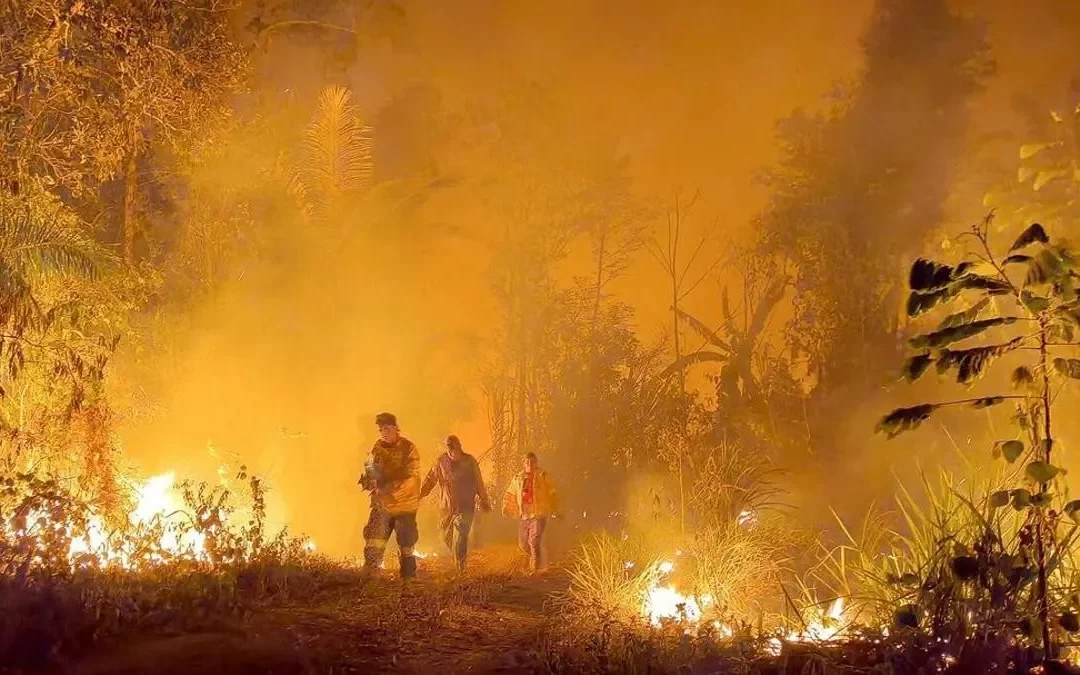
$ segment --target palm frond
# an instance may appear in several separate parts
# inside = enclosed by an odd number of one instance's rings
[[[683,356],[671,364],[662,371],[661,377],[667,377],[688,368],[693,365],[711,362],[726,362],[730,359],[727,355],[714,352],[708,352],[702,351]]]
[[[325,201],[317,207],[325,207],[327,202],[349,193],[360,191],[368,186],[373,174],[371,130],[363,121],[358,109],[351,102],[352,94],[347,88],[339,86],[325,88],[320,96],[315,115],[304,134],[303,144],[304,156],[295,176],[293,189],[310,204],[318,198]]]
[[[0,262],[14,274],[25,278],[27,284],[32,285],[36,280],[49,275],[71,275],[91,279],[95,277],[100,266],[111,261],[111,256],[89,236],[81,221],[58,200],[42,195],[23,198],[6,195],[0,197]]]
[[[15,378],[26,362],[26,349],[42,349],[44,335],[65,311],[58,305],[43,311],[40,296],[54,280],[93,279],[101,267],[113,258],[90,237],[82,221],[56,198],[43,190],[36,190],[31,187],[20,195],[0,194],[0,333],[0,370],[9,378]]]
[[[731,353],[731,346],[726,342],[714,331],[708,327],[705,323],[693,316],[681,310],[676,310],[677,316],[684,322],[692,328],[709,344],[719,349]]]

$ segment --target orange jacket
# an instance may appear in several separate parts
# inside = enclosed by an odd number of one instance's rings
[[[393,445],[384,444],[381,440],[375,443],[370,453],[370,462],[376,469],[379,475],[378,488],[372,495],[372,508],[379,507],[391,514],[416,512],[419,507],[421,486],[419,453],[415,445],[405,437],[400,437]]]
[[[510,518],[546,517],[558,512],[559,508],[558,499],[552,482],[548,474],[537,467],[534,471],[534,490],[533,507],[531,513],[523,513],[522,505],[523,491],[525,480],[525,473],[521,472],[512,479],[504,495],[502,509],[503,515]]]

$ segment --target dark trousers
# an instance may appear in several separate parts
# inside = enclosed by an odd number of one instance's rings
[[[519,521],[519,545],[528,558],[530,569],[535,570],[540,569],[543,538],[546,525],[546,517],[523,519]]]
[[[440,522],[444,544],[453,554],[459,569],[464,567],[468,551],[469,538],[475,515],[474,510],[460,513],[443,513]]]
[[[380,509],[372,508],[368,521],[364,528],[365,548],[364,547],[365,568],[379,568],[382,564],[386,546],[392,533],[395,534],[400,553],[400,573],[403,578],[414,577],[416,572],[416,559],[414,553],[414,547],[418,539],[418,531],[415,512],[396,514],[390,514]]]

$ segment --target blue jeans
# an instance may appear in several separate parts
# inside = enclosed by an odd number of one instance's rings
[[[440,523],[444,544],[453,553],[458,567],[464,567],[468,550],[469,537],[475,514],[474,510],[460,513],[443,513]]]

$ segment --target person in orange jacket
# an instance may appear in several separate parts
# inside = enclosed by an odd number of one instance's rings
[[[364,567],[366,571],[375,572],[382,566],[385,549],[391,534],[395,534],[400,554],[400,573],[402,578],[413,578],[416,573],[416,560],[414,550],[418,537],[416,514],[419,507],[421,482],[419,453],[415,445],[400,434],[396,417],[392,413],[377,414],[376,421],[380,437],[372,448],[359,484],[372,494],[369,517],[363,531],[365,540]]]
[[[527,557],[531,572],[541,569],[541,554],[544,534],[548,518],[558,514],[558,499],[552,482],[548,474],[538,467],[538,460],[535,453],[529,452],[525,457],[523,470],[512,479],[504,495],[502,509],[503,516],[516,519],[519,523],[519,545]]]

